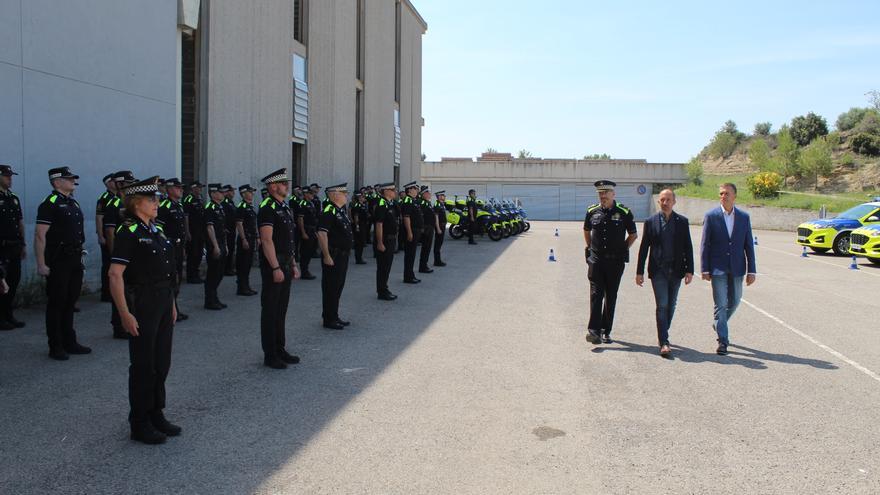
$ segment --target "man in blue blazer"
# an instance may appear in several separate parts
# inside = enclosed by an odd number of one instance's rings
[[[692,281],[694,270],[693,249],[688,219],[672,210],[675,204],[675,192],[670,189],[664,189],[659,193],[658,200],[659,212],[645,221],[638,256],[636,283],[640,287],[644,284],[645,263],[647,258],[647,269],[655,297],[656,307],[656,321],[661,357],[669,357],[671,353],[669,342],[669,329],[671,324],[682,279],[689,285]]]
[[[735,207],[737,188],[733,183],[724,183],[719,188],[720,206],[706,213],[704,219],[701,246],[701,271],[703,280],[711,281],[714,301],[714,327],[718,337],[717,355],[726,355],[729,343],[728,336],[728,321],[739,305],[742,294],[742,283],[745,276],[747,286],[753,285],[756,278],[756,264],[753,237],[749,215]]]

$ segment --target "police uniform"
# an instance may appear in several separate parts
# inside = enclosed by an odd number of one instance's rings
[[[414,189],[418,191],[418,185],[414,182],[405,185],[406,197],[401,201],[402,219],[410,219],[410,232],[412,236],[411,240],[405,229],[401,232],[401,236],[406,238],[404,246],[404,283],[412,284],[416,284],[421,281],[415,277],[414,268],[417,247],[421,236],[424,224],[423,215],[419,203],[420,199],[409,196],[409,191]]]
[[[237,294],[247,296],[257,295],[250,285],[249,278],[259,234],[257,226],[257,214],[253,204],[244,200],[244,193],[256,191],[249,185],[241,185],[238,192],[242,198],[235,211],[235,223],[241,223],[244,238],[239,238],[236,253]],[[247,249],[243,246],[247,242]]]
[[[220,204],[224,208],[227,252],[225,270],[225,275],[234,275],[236,259],[235,257],[237,232],[236,227],[237,215],[235,202],[228,194]],[[227,184],[223,186],[223,193],[227,194],[234,191],[233,187]]]
[[[472,196],[469,194],[466,200],[467,221],[468,223],[467,227],[468,243],[471,245],[476,244],[473,238],[476,230],[478,229],[477,220],[477,211],[478,209],[476,197]]]
[[[376,238],[374,242],[374,247],[378,245],[380,240],[384,246],[385,251],[376,250],[376,260],[377,266],[376,287],[379,300],[393,300],[398,297],[391,293],[388,286],[388,281],[394,258],[394,249],[397,244],[398,230],[398,210],[394,200],[382,198],[377,202],[373,219],[376,226]],[[395,189],[394,183],[387,184],[377,185],[376,189],[380,191]],[[383,230],[381,239],[379,239],[378,227],[381,223]]]
[[[590,234],[590,245],[586,252],[590,285],[590,317],[588,325],[589,335],[597,344],[600,338],[605,342],[610,342],[610,334],[612,330],[618,289],[629,254],[627,239],[628,234],[636,234],[637,230],[631,211],[621,204],[614,201],[610,208],[604,208],[599,204],[591,205],[586,214],[583,229]],[[612,190],[616,184],[606,179],[595,183],[597,190]]]
[[[319,219],[318,230],[325,233],[327,238],[327,253],[334,263],[330,267],[322,262],[322,318],[324,327],[337,330],[348,326],[349,322],[342,320],[339,316],[339,301],[344,288],[348,266],[350,252],[354,241],[353,229],[347,213],[342,209],[331,202],[325,206]],[[347,193],[347,183],[327,187],[325,191],[329,194],[334,192]]]
[[[107,272],[109,268],[110,260],[110,250],[105,240],[104,244],[100,244],[101,256],[101,302],[109,302],[111,299],[109,289],[109,283],[107,279]],[[96,204],[96,218],[100,216],[102,223],[101,234],[103,237],[103,219],[105,212],[105,206],[116,194],[108,188],[98,197]],[[109,182],[113,180],[113,174],[108,174],[101,180],[105,185]]]
[[[119,193],[108,200],[104,207],[104,215],[103,225],[106,239],[108,246],[111,250],[114,248],[115,236],[124,221],[126,217],[123,201],[123,195],[122,190],[127,185],[136,181],[131,171],[124,170],[114,173],[112,180],[116,183]],[[111,300],[111,324],[113,337],[117,339],[128,339],[129,335],[122,327],[120,316],[115,302]]]
[[[439,199],[440,195],[445,197],[445,190],[435,192],[436,200],[433,207],[434,209],[434,214],[436,215],[440,232],[435,235],[433,248],[434,260],[433,266],[438,267],[446,266],[446,263],[442,261],[441,251],[445,236],[445,232],[447,221],[447,215],[445,203]]]
[[[285,323],[290,297],[291,282],[294,277],[293,265],[297,262],[294,240],[295,222],[291,211],[286,201],[280,201],[270,195],[261,202],[257,218],[258,226],[262,230],[268,227],[272,229],[271,236],[277,265],[272,265],[266,255],[267,244],[263,243],[260,252],[260,269],[262,281],[261,302],[261,338],[264,355],[264,365],[276,369],[286,368],[288,364],[295,364],[299,362],[299,358],[288,353],[286,349]],[[289,181],[285,167],[265,176],[261,181],[267,185]],[[273,276],[277,270],[283,274],[282,282],[276,283]]]
[[[9,330],[24,327],[25,323],[16,319],[13,314],[13,303],[21,277],[21,262],[25,247],[22,210],[19,198],[9,190],[0,189],[0,267],[4,268],[8,291],[4,294],[0,294],[0,330]],[[12,171],[10,165],[0,165],[0,176],[11,177],[18,174]]]
[[[220,200],[216,201],[212,198],[205,204],[203,221],[205,226],[205,234],[207,254],[207,270],[204,284],[205,290],[205,309],[216,310],[224,309],[228,306],[224,304],[218,298],[217,291],[224,274],[227,252],[225,211]],[[219,254],[214,255],[214,246],[210,241],[207,231],[210,226],[213,230]],[[209,194],[222,192],[222,185],[218,183],[209,184]]]
[[[433,207],[430,201],[423,197],[424,193],[430,193],[428,186],[423,186],[420,191],[420,195],[417,200],[423,219],[423,227],[421,233],[421,243],[420,254],[419,273],[431,273],[434,271],[428,265],[428,260],[431,254],[434,239],[436,231],[436,219]]]
[[[182,203],[187,214],[190,232],[190,239],[187,245],[187,253],[186,270],[188,283],[203,283],[199,271],[205,246],[204,207],[205,203],[201,195],[193,192],[193,188],[201,188],[205,186],[197,181],[190,184],[190,188],[191,192],[183,199]]]
[[[174,255],[175,271],[177,275],[175,279],[175,296],[179,295],[180,287],[184,280],[183,261],[185,256],[186,228],[186,213],[181,202],[166,198],[160,202],[156,224],[162,227],[164,234],[172,244]],[[182,183],[176,177],[165,180],[166,192],[168,187],[182,187]],[[178,307],[177,321],[187,320],[188,316],[180,312]]]
[[[48,226],[45,236],[44,263],[50,270],[47,280],[46,329],[51,358],[59,360],[67,360],[69,354],[87,354],[92,350],[78,343],[73,325],[74,308],[81,291],[84,271],[82,261],[84,238],[82,209],[73,197],[64,195],[56,189],[38,206],[36,224]],[[77,180],[79,177],[71,172],[68,167],[51,168],[48,173],[50,180],[59,179]]]
[[[129,338],[129,390],[131,439],[154,445],[164,442],[167,436],[179,436],[181,429],[164,418],[165,398],[165,382],[170,369],[174,321],[175,289],[177,276],[173,242],[163,233],[161,225],[136,217],[125,219],[118,229],[110,263],[123,266],[122,277],[124,301],[119,301],[120,306],[124,303],[128,311],[137,321],[137,335]],[[159,196],[156,177],[126,186],[123,191],[126,195]]]
[[[370,231],[369,216],[366,202],[364,200],[363,192],[359,192],[356,196],[355,200],[351,202],[349,209],[351,217],[351,222],[354,232],[354,248],[356,264],[367,264],[363,259],[363,251]]]
[[[316,236],[318,208],[320,207],[320,202],[315,198],[311,199],[304,199],[300,201],[297,213],[297,221],[302,223],[302,227],[300,231],[301,238],[300,242],[301,248],[299,261],[302,274],[302,279],[309,280],[317,278],[309,272],[309,264],[316,252],[317,244],[317,240]]]

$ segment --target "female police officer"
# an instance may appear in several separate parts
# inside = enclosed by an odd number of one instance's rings
[[[129,371],[129,388],[131,439],[148,444],[161,444],[170,436],[180,435],[181,428],[168,422],[163,415],[165,404],[165,382],[170,366],[173,327],[177,314],[174,295],[175,269],[173,245],[155,223],[159,201],[158,176],[125,187],[125,203],[128,219],[118,227],[108,275],[113,299],[119,311],[123,327],[131,336],[129,343],[130,364]]]

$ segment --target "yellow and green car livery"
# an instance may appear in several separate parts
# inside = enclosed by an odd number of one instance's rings
[[[875,224],[862,227],[853,231],[850,237],[850,253],[859,256],[864,256],[873,263],[880,265],[880,224]]]
[[[819,219],[806,222],[798,226],[797,233],[797,244],[811,248],[814,252],[823,253],[832,250],[838,255],[848,255],[850,250],[850,234],[855,230],[864,226],[880,224],[880,201],[873,201],[856,206],[831,219]]]

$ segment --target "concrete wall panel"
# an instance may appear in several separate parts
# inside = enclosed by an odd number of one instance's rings
[[[0,0],[0,62],[4,62],[17,65],[21,65],[21,17],[20,12],[21,0]]]

